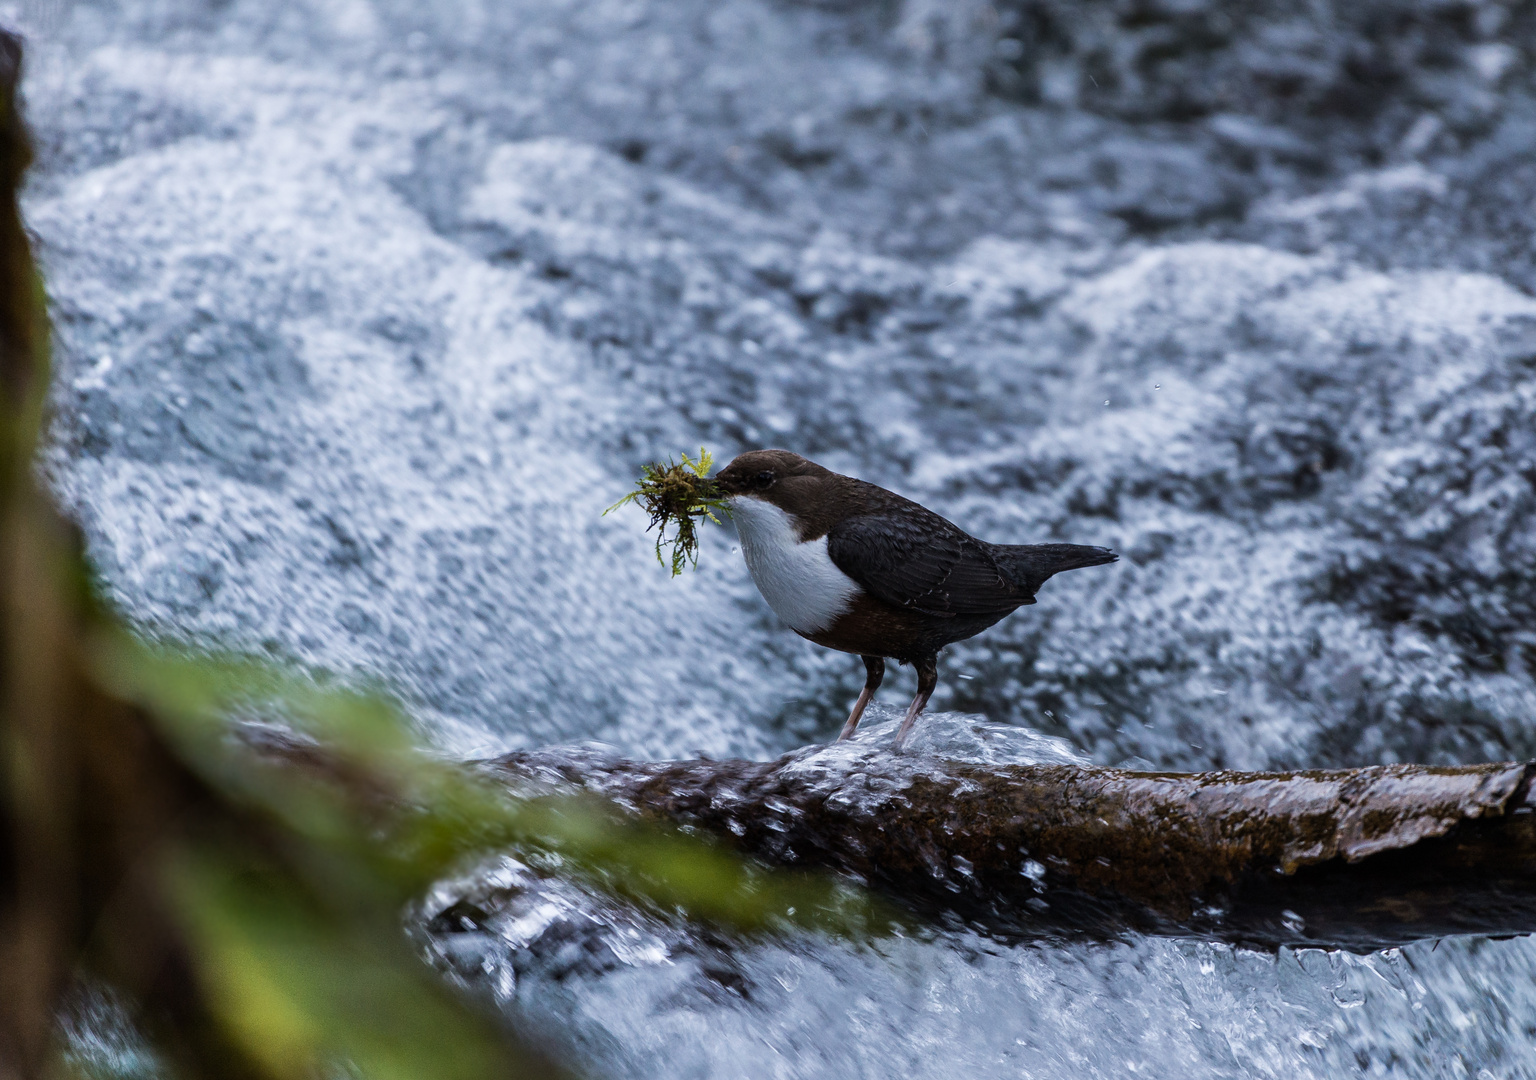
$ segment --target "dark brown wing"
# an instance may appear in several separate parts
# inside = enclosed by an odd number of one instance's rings
[[[835,565],[876,598],[890,604],[943,616],[1005,613],[1034,600],[1006,578],[985,545],[938,516],[926,511],[920,514],[872,514],[846,518],[828,531],[828,553]]]

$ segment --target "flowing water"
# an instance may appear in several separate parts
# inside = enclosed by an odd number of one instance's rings
[[[994,541],[1104,543],[1125,558],[1051,581],[1037,604],[945,655],[928,738],[957,756],[1009,752],[1176,768],[1474,761],[1536,756],[1536,245],[1532,6],[1524,3],[1250,5],[858,0],[123,0],[37,0],[10,12],[32,38],[27,104],[40,150],[25,208],[47,271],[57,329],[56,425],[44,469],[83,529],[106,592],[146,632],[255,651],[317,671],[388,681],[435,744],[457,755],[590,740],[639,757],[767,756],[832,735],[864,674],[855,659],[818,650],[779,626],[753,588],[728,530],[710,530],[697,571],[669,581],[635,511],[601,517],[648,460],[706,444],[718,457],[777,444],[906,493]],[[469,927],[423,914],[437,961],[600,1076],[1536,1077],[1536,949],[1526,940],[1456,940],[1361,958],[1303,950],[1271,956],[1173,940],[1005,947],[960,929],[868,947],[797,938],[747,945],[649,921],[505,860],[433,899],[478,895],[488,916]],[[905,670],[881,694],[893,709],[913,687]]]

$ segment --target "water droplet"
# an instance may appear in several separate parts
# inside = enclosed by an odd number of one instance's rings
[[[1103,402],[1106,407],[1110,405],[1110,401],[1111,400],[1107,399]]]
[[[1354,1009],[1364,1005],[1366,999],[1364,991],[1360,988],[1348,985],[1342,985],[1332,989],[1331,994],[1333,1000],[1340,1009]]]
[[[1161,384],[1154,384],[1154,390],[1160,390],[1161,388]]]

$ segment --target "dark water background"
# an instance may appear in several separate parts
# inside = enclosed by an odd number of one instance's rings
[[[34,42],[27,95],[41,156],[26,207],[48,272],[59,339],[55,437],[45,464],[115,602],[145,630],[390,682],[438,746],[457,754],[592,739],[640,756],[769,755],[832,734],[863,671],[785,631],[758,597],[726,531],[710,534],[697,572],[668,581],[635,514],[599,517],[648,459],[705,443],[719,456],[775,444],[905,492],[993,541],[1106,543],[1123,562],[1053,580],[1035,606],[946,654],[932,738],[967,754],[980,720],[1014,726],[1020,754],[1185,768],[1479,761],[1536,755],[1536,100],[1536,4],[1383,0],[1311,3],[742,0],[54,2],[13,11]],[[483,932],[437,936],[442,961],[608,1076],[665,1077],[1536,1076],[1536,948],[1523,941],[1458,941],[1358,959],[1306,950],[1269,957],[1181,941],[1006,949],[959,930],[870,950],[799,939],[752,946],[711,941],[549,886],[517,892],[524,869],[508,862],[443,892],[496,891],[496,917]],[[912,689],[903,671],[883,695],[896,704]]]

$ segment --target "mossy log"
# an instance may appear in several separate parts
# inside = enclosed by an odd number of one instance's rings
[[[1115,936],[1129,932],[1195,937],[1261,947],[1316,946],[1365,951],[1458,934],[1513,935],[1536,931],[1536,818],[1530,796],[1532,766],[1520,762],[1443,768],[1407,765],[1283,773],[1151,773],[1067,765],[975,764],[922,755],[898,755],[864,741],[807,750],[768,763],[719,759],[649,764],[566,750],[522,752],[497,759],[488,766],[520,790],[578,788],[606,797],[632,812],[707,832],[771,864],[841,871],[933,918],[957,920],[1003,939]]]

